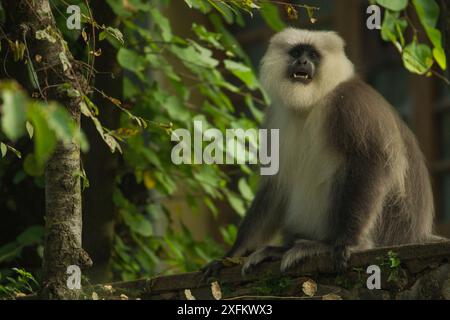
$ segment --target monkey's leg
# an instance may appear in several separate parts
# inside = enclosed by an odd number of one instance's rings
[[[267,246],[252,253],[246,260],[243,266],[242,270],[242,274],[244,275],[249,273],[253,267],[265,261],[274,260],[280,259],[286,251],[288,249],[285,247],[271,246]]]
[[[280,270],[284,272],[289,269],[296,265],[305,259],[309,257],[324,253],[331,253],[333,248],[331,245],[322,242],[309,240],[296,240],[293,246],[283,254],[281,261]]]

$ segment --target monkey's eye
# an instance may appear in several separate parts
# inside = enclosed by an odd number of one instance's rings
[[[298,47],[296,47],[294,48],[289,51],[289,55],[294,58],[299,58],[303,53],[303,49]]]
[[[320,54],[317,51],[313,50],[311,51],[310,51],[309,55],[311,59],[316,60],[318,60],[320,58]]]

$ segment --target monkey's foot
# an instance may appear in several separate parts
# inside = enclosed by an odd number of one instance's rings
[[[350,256],[350,249],[346,246],[336,246],[333,248],[332,257],[333,261],[334,269],[337,272],[341,272],[347,269],[347,266],[348,260]]]
[[[331,252],[331,247],[327,244],[321,242],[308,240],[297,240],[291,248],[287,251],[286,251],[281,260],[281,264],[280,269],[282,273],[293,267],[308,257],[327,252]]]
[[[284,247],[270,246],[266,246],[252,253],[246,260],[243,266],[242,271],[242,275],[246,275],[251,271],[253,267],[265,261],[272,260],[276,260],[281,258],[286,250],[286,248]]]

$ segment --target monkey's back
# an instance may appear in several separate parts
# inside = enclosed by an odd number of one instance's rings
[[[347,121],[353,122],[354,127],[346,130],[360,129],[354,134],[362,136],[362,145],[366,148],[376,148],[376,152],[367,151],[371,156],[381,159],[383,166],[388,169],[384,187],[389,189],[384,198],[382,210],[372,227],[369,235],[374,245],[379,246],[424,242],[433,238],[432,233],[434,210],[432,190],[430,179],[424,156],[414,135],[395,110],[376,90],[356,77],[338,86],[337,95],[353,95],[354,102],[346,103],[348,117]]]
[[[426,242],[433,239],[433,228],[434,208],[432,188],[426,162],[415,136],[405,124],[401,121],[400,128],[407,152],[408,166],[405,177],[405,194],[401,197],[393,191],[387,198],[383,210],[379,226],[376,231],[375,243],[379,246]]]

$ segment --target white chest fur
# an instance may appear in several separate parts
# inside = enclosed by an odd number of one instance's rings
[[[282,192],[288,195],[289,199],[283,229],[284,235],[294,235],[308,239],[325,240],[329,230],[329,221],[328,217],[333,181],[337,172],[343,163],[342,157],[331,149],[326,137],[327,131],[325,127],[325,107],[317,105],[307,114],[300,115],[288,110],[276,110],[269,121],[270,128],[280,128],[280,169],[278,174],[275,178]]]

